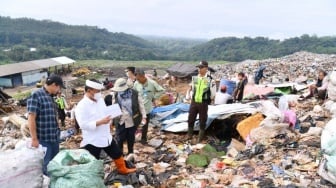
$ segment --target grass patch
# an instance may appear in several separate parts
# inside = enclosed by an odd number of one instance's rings
[[[13,95],[12,96],[15,100],[19,100],[24,99],[30,96],[31,95],[31,91],[29,91],[23,92],[19,91]]]

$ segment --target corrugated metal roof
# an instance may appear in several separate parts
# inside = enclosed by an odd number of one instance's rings
[[[51,58],[54,60],[58,62],[58,63],[65,64],[70,64],[76,62],[74,60],[64,56],[60,56],[62,57]]]
[[[54,58],[37,60],[24,62],[9,64],[4,65],[0,65],[0,77],[29,71],[42,69],[45,68],[56,66],[67,64],[74,63],[75,61],[67,57],[63,56],[62,57],[58,57]]]
[[[43,60],[39,60],[29,61],[40,68],[46,68],[60,65],[61,64],[51,59],[41,59]]]
[[[30,62],[22,62],[20,63],[16,63],[4,65],[0,65],[0,77],[14,74],[24,72],[40,69],[40,67]]]

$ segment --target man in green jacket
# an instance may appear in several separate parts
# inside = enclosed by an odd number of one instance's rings
[[[155,99],[157,99],[163,94],[164,90],[157,82],[153,80],[146,77],[143,69],[136,68],[135,72],[136,78],[136,80],[134,84],[134,88],[142,97],[144,103],[146,114],[146,122],[144,126],[143,124],[142,131],[141,142],[142,144],[146,144],[147,140],[148,124],[150,120],[150,113],[152,110],[155,104]]]

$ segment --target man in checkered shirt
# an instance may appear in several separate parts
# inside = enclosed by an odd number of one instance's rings
[[[41,88],[33,93],[27,102],[28,118],[28,124],[32,140],[32,147],[38,147],[41,145],[46,148],[47,148],[43,164],[43,173],[47,176],[47,165],[59,151],[59,129],[57,119],[57,110],[56,105],[52,96],[56,94],[64,87],[62,78],[56,75],[52,75],[47,78],[45,85]]]

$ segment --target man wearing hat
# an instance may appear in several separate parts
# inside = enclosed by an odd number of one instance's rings
[[[208,106],[215,97],[216,90],[216,86],[215,82],[208,73],[208,61],[202,61],[195,67],[198,67],[198,75],[192,77],[192,93],[193,93],[190,106],[188,120],[188,139],[191,140],[192,138],[194,125],[196,120],[197,115],[199,115],[199,123],[200,129],[198,137],[198,142],[202,141],[204,137],[207,118]]]
[[[101,91],[104,87],[100,82],[94,79],[86,80],[84,91],[85,89],[85,94],[83,98],[76,107],[75,112],[75,116],[79,126],[82,130],[82,135],[83,139],[81,143],[81,147],[83,147],[87,150],[98,160],[102,149],[114,160],[118,172],[122,174],[126,174],[135,172],[137,170],[134,168],[127,168],[121,152],[117,144],[112,137],[110,130],[110,125],[112,118],[110,115],[106,115],[106,107],[103,97],[102,99]]]
[[[57,108],[53,98],[53,96],[57,94],[64,87],[62,78],[57,75],[52,75],[47,78],[45,83],[43,87],[32,93],[31,97],[27,100],[28,120],[28,124],[32,140],[31,147],[38,147],[41,145],[47,148],[43,163],[43,173],[48,176],[47,170],[47,166],[50,161],[54,158],[59,151],[59,139],[60,133],[57,120]]]
[[[158,99],[161,96],[164,91],[164,89],[155,81],[146,77],[143,69],[137,68],[135,72],[136,77],[136,81],[134,84],[134,89],[141,95],[143,99],[146,112],[146,123],[142,128],[141,144],[145,144],[147,141],[148,124],[150,120],[150,112],[151,112],[153,108],[153,104],[157,98]]]
[[[126,79],[122,78],[117,79],[113,88],[112,89],[113,93],[112,94],[115,104],[116,103],[121,107],[122,115],[113,119],[113,123],[116,127],[116,138],[120,149],[123,154],[123,142],[127,141],[128,154],[134,153],[133,148],[135,140],[135,135],[137,128],[140,124],[140,123],[145,124],[146,122],[146,113],[143,101],[141,95],[139,95],[137,91],[128,87]]]

